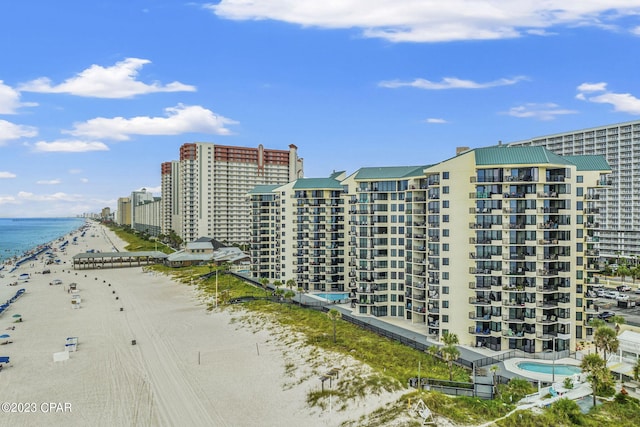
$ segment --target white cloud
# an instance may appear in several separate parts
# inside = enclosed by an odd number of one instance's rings
[[[88,183],[89,181],[89,179],[87,178],[81,178],[80,181],[82,183]]]
[[[84,137],[96,139],[129,140],[131,135],[175,135],[194,132],[207,133],[221,135],[227,135],[231,133],[225,126],[238,123],[236,121],[217,115],[211,111],[200,106],[185,106],[180,104],[175,107],[166,108],[167,117],[149,117],[145,116],[135,117],[129,119],[121,117],[109,118],[95,118],[83,123],[76,123],[73,130],[63,132],[79,137]]]
[[[583,83],[577,87],[579,92],[576,96],[577,99],[584,101],[596,103],[609,104],[613,106],[614,111],[632,114],[636,115],[640,114],[640,98],[637,97],[629,93],[616,93],[607,91],[607,83],[599,83],[595,84]],[[594,92],[604,92],[596,95]]]
[[[7,85],[0,79],[0,114],[15,114],[18,108],[26,106],[36,106],[36,103],[24,103],[20,101],[20,92],[14,89]]]
[[[33,150],[37,152],[78,152],[101,151],[110,151],[107,145],[101,142],[82,141],[62,140],[50,142],[40,141],[33,144]]]
[[[330,1],[304,0],[273,0],[267,1],[245,0],[221,0],[218,4],[210,3],[203,6],[220,17],[235,20],[276,20],[304,26],[327,28],[359,28],[365,37],[383,38],[393,42],[443,42],[447,41],[514,38],[527,34],[550,34],[549,29],[564,25],[592,25],[607,30],[617,29],[614,24],[627,16],[637,14],[640,10],[637,0],[583,1],[549,0],[542,2],[535,0],[523,0],[507,2],[499,2],[487,0],[449,0],[445,2],[437,0],[352,0]]]
[[[428,118],[424,120],[426,123],[435,124],[443,124],[448,123],[448,121],[444,119],[440,118]]]
[[[36,182],[36,184],[45,185],[56,185],[61,183],[61,180],[57,179],[52,179],[54,180],[40,180]]]
[[[71,169],[67,172],[70,174],[79,174],[83,172],[82,169]]]
[[[16,174],[11,172],[5,171],[0,171],[0,179],[5,179],[16,178],[17,176]]]
[[[46,201],[50,201],[52,202],[56,201],[73,202],[83,200],[85,196],[69,194],[61,192],[54,193],[50,194],[36,194],[29,192],[20,191],[17,195],[18,200],[31,201],[35,201],[39,202]]]
[[[19,139],[23,137],[35,137],[38,133],[36,128],[30,126],[18,125],[8,121],[0,120],[0,146],[5,145],[6,142]]]
[[[640,36],[640,26],[639,26],[632,28],[630,31],[631,33],[635,35]]]
[[[597,92],[606,90],[607,83],[603,82],[599,82],[601,83],[584,83],[578,86],[577,90],[581,92]]]
[[[528,103],[524,105],[511,108],[508,112],[504,113],[511,116],[521,118],[532,118],[542,120],[554,120],[558,115],[576,114],[577,112],[573,110],[564,109],[558,108],[558,105],[551,103],[544,103],[540,104],[534,103]]]
[[[465,80],[454,77],[445,77],[439,82],[435,82],[428,80],[419,78],[409,82],[403,82],[398,80],[386,81],[379,82],[379,86],[387,88],[412,87],[428,90],[466,89],[482,89],[501,86],[512,85],[526,79],[524,76],[519,76],[511,79],[503,78],[489,82],[480,83],[469,80]]]
[[[4,196],[0,195],[0,207],[1,205],[14,204],[19,204],[19,202],[12,196]]]
[[[128,58],[110,67],[103,67],[95,64],[85,70],[57,85],[53,85],[49,78],[43,77],[20,85],[20,90],[29,92],[52,93],[66,93],[86,97],[109,98],[129,98],[138,95],[160,92],[182,92],[187,91],[192,92],[196,90],[195,86],[186,85],[179,82],[173,82],[165,85],[155,82],[148,84],[136,80],[140,69],[151,61],[145,59],[133,58]]]

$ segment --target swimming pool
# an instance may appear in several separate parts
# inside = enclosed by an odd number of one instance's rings
[[[332,302],[334,301],[345,300],[348,298],[348,293],[320,293],[316,294],[313,294],[316,296]]]
[[[555,373],[557,375],[571,375],[580,374],[582,371],[578,366],[562,364],[556,364],[554,365],[550,363],[549,364],[532,362],[519,362],[516,366],[520,369],[532,372],[547,374]]]

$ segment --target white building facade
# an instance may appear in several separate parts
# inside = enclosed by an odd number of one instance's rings
[[[598,223],[597,231],[600,241],[601,255],[605,258],[640,256],[640,120],[573,131],[538,137],[509,144],[516,146],[542,146],[557,154],[564,155],[603,155],[612,169],[610,188],[595,205],[594,209],[598,211],[595,215]]]

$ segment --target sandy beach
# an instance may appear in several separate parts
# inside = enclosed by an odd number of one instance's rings
[[[27,291],[0,316],[0,332],[9,334],[11,343],[0,346],[0,356],[10,356],[12,362],[0,372],[0,400],[3,404],[0,426],[66,425],[131,426],[338,426],[345,421],[354,420],[399,397],[396,393],[353,402],[334,402],[330,408],[309,408],[306,403],[307,392],[322,387],[317,375],[335,367],[341,368],[344,378],[365,372],[367,368],[344,356],[314,352],[314,363],[309,363],[311,349],[302,346],[295,339],[283,340],[284,332],[276,327],[263,327],[264,322],[241,310],[207,311],[202,298],[193,287],[175,282],[165,275],[145,272],[140,267],[116,269],[72,270],[71,257],[90,248],[107,252],[115,245],[122,251],[125,245],[108,229],[93,224],[91,229],[60,257],[64,263],[51,267],[51,274],[42,274],[43,262],[27,263],[0,280],[0,301],[5,301],[23,287]],[[77,351],[70,351],[68,360],[54,362],[53,353],[64,352],[68,337],[77,337]],[[79,309],[73,309],[68,285],[76,282],[81,300]],[[31,279],[16,286],[6,286],[23,273],[31,273]],[[53,279],[62,279],[62,285],[49,285]],[[15,324],[14,314],[21,314],[23,321]]]

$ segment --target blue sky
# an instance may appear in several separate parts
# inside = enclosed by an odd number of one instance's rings
[[[534,0],[505,1],[427,0],[224,0],[212,3],[159,0],[63,1],[25,0],[0,3],[0,217],[74,215],[116,206],[116,199],[143,187],[159,191],[161,162],[177,159],[180,144],[196,141],[241,146],[287,149],[289,144],[297,144],[308,177],[323,177],[338,169],[350,173],[363,166],[431,164],[453,156],[457,146],[477,147],[565,131],[634,120],[640,118],[640,1]]]

